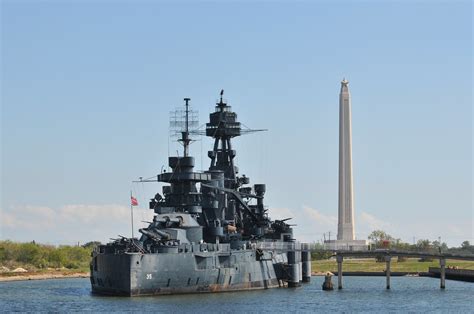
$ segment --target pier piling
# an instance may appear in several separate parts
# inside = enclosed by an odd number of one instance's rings
[[[343,278],[342,268],[343,256],[339,255],[337,255],[336,260],[337,260],[338,268],[338,289],[342,289],[343,288],[342,281],[343,283],[342,276]]]
[[[444,258],[440,258],[439,263],[440,261],[440,287],[441,289],[445,289],[445,273],[446,260]]]
[[[429,267],[429,273],[434,277],[440,277],[440,288],[445,290],[446,280],[446,276],[453,279],[469,281],[474,281],[474,270],[460,270],[446,269],[446,259],[474,261],[474,256],[470,255],[454,254],[441,252],[437,253],[429,252],[419,252],[391,250],[388,249],[384,250],[355,251],[351,250],[341,250],[331,251],[337,262],[338,282],[338,289],[343,289],[343,274],[342,265],[344,257],[371,258],[383,259],[386,264],[385,277],[386,275],[386,289],[391,289],[391,261],[392,257],[407,257],[416,258],[435,259],[439,260],[440,267]]]
[[[387,255],[385,256],[386,266],[386,289],[390,289],[390,276],[391,268],[390,270],[391,264],[391,256]]]

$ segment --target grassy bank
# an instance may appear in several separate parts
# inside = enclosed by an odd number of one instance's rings
[[[398,272],[427,272],[429,267],[439,267],[439,261],[435,260],[431,262],[420,262],[415,258],[410,258],[403,262],[398,262],[396,258],[393,258],[391,264],[391,271]],[[345,259],[343,263],[343,271],[354,271],[377,272],[382,272],[385,270],[386,266],[385,262],[376,262],[375,259]],[[329,260],[312,260],[312,272],[325,272],[329,271],[333,272],[337,272],[337,263],[334,258]],[[474,269],[474,261],[447,260],[447,266],[456,266],[463,269]]]
[[[9,241],[0,241],[0,277],[18,276],[25,274],[58,274],[56,275],[75,273],[87,273],[89,270],[90,256],[94,244],[79,246],[55,246],[32,243],[21,243]],[[14,271],[19,268],[26,270],[27,272]]]

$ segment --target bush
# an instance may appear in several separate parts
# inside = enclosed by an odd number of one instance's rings
[[[65,263],[66,262],[66,258],[63,253],[59,250],[55,250],[51,251],[48,257],[49,265],[54,267],[58,268],[62,267]]]
[[[0,262],[3,263],[6,259],[6,251],[4,247],[0,247]]]
[[[385,262],[385,256],[383,255],[377,255],[375,258],[376,262],[378,263]]]
[[[90,262],[91,246],[86,247],[70,246],[64,246],[56,247],[49,245],[44,245],[33,243],[17,243],[9,241],[0,241],[0,262],[3,264],[15,267],[34,268],[39,268],[41,269],[51,267],[59,268],[64,267],[77,269],[80,268],[87,268]]]
[[[314,260],[323,260],[328,259],[333,255],[331,252],[325,251],[311,251],[311,259]]]
[[[71,261],[67,261],[64,266],[65,268],[72,269],[76,269],[80,268],[80,267],[79,263]]]
[[[31,243],[27,243],[21,245],[18,251],[17,260],[19,262],[27,264],[35,264],[41,259],[41,255],[40,248],[35,244]]]

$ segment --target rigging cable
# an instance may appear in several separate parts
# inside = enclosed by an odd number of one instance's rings
[[[146,201],[144,188],[144,184],[145,183],[141,182],[141,187],[143,203],[146,204]],[[142,208],[141,211],[141,219],[142,217],[141,221],[144,221],[145,220],[145,216],[144,218],[146,208]]]

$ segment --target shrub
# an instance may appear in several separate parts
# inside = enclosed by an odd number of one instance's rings
[[[321,260],[328,259],[333,255],[331,252],[325,251],[311,251],[311,259],[314,260]]]
[[[35,265],[41,258],[41,251],[39,246],[35,244],[31,243],[25,243],[20,245],[18,252],[17,258],[16,259],[18,262]]]
[[[407,261],[407,257],[402,256],[398,256],[397,261],[398,262],[406,262]]]
[[[89,245],[81,247],[77,246],[63,246],[57,247],[50,245],[44,245],[33,243],[18,243],[6,240],[8,241],[0,241],[0,262],[5,265],[16,267],[33,268],[64,267],[77,269],[78,268],[87,268],[90,261],[90,256],[93,246],[97,244],[97,242],[91,242]]]
[[[54,267],[59,268],[63,266],[66,262],[66,258],[64,254],[61,250],[56,249],[56,250],[51,251],[48,257],[49,265]]]
[[[377,255],[375,258],[376,262],[378,263],[385,262],[385,256],[383,255]]]

